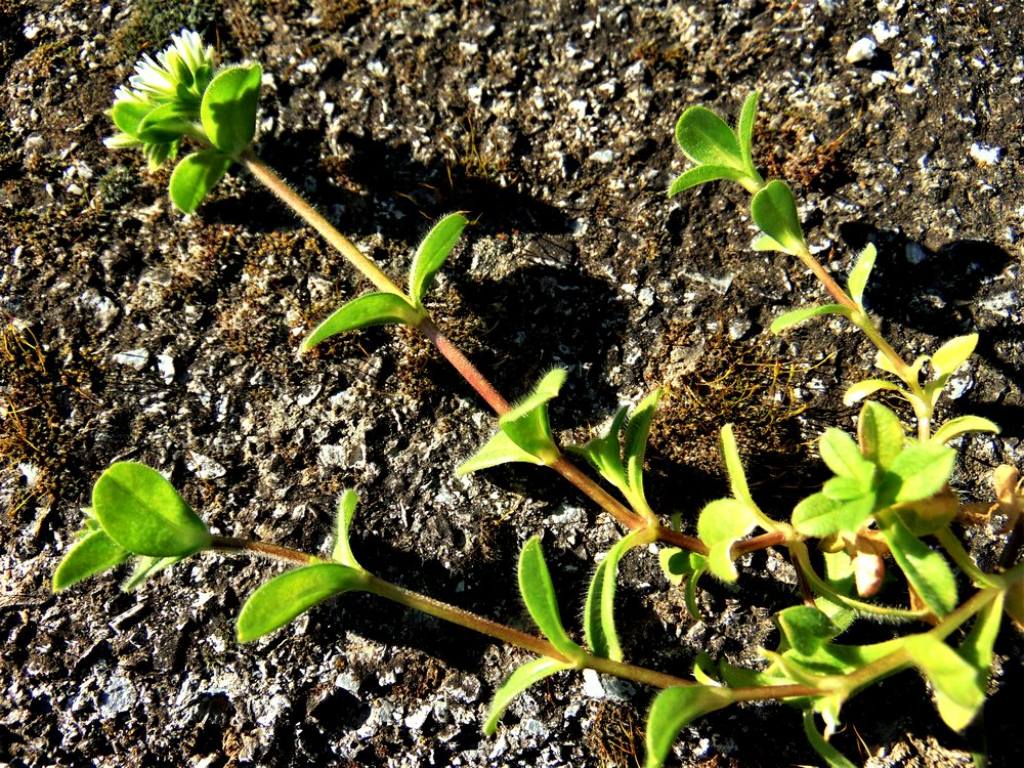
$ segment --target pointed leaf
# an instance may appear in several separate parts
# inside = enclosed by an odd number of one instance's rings
[[[144,465],[132,462],[119,462],[110,466],[97,480],[92,493],[92,505],[94,513],[107,535],[124,549],[134,554],[156,556],[185,556],[210,546],[210,535],[206,526],[165,478],[156,471]]]
[[[1003,608],[1006,592],[1001,592],[977,614],[970,632],[961,644],[958,653],[978,670],[982,678],[980,687],[984,690],[993,660],[993,654],[994,644],[1000,629]]]
[[[848,279],[848,289],[851,296],[858,305],[862,305],[863,295],[877,256],[877,251],[873,243],[869,243],[860,253]]]
[[[586,642],[595,655],[621,662],[623,655],[614,620],[614,603],[619,563],[623,555],[638,544],[641,532],[635,531],[620,539],[608,552],[605,558],[599,563],[590,583],[584,606],[584,616],[583,620]]]
[[[179,557],[156,557],[142,556],[136,558],[134,569],[127,579],[122,583],[121,588],[123,592],[131,592],[140,587],[155,575],[183,559]]]
[[[867,379],[852,384],[845,392],[843,398],[844,405],[851,406],[880,390],[893,391],[902,391],[900,387],[893,383],[885,380],[877,379]]]
[[[911,660],[931,683],[935,692],[936,704],[943,721],[953,729],[958,731],[964,729],[973,719],[984,703],[985,692],[979,671],[945,643],[928,633],[907,637],[904,641],[904,648]]]
[[[794,197],[788,185],[780,180],[774,180],[765,185],[760,191],[755,194],[751,202],[751,209],[753,220],[762,231],[783,246],[785,252],[796,255],[806,252],[806,248]]]
[[[987,432],[997,434],[1001,431],[999,426],[986,418],[968,415],[952,419],[943,424],[932,436],[932,441],[940,443],[946,443],[969,432]]]
[[[468,221],[461,213],[452,213],[441,219],[430,231],[419,245],[411,265],[409,281],[409,294],[417,306],[421,304],[423,298],[431,286],[435,276],[458,241]]]
[[[52,576],[52,588],[54,592],[59,592],[81,581],[118,565],[129,557],[129,553],[112,540],[103,530],[95,530],[80,540],[66,553]]]
[[[732,544],[756,528],[757,518],[753,510],[746,504],[735,499],[727,498],[710,502],[702,509],[698,522],[698,536],[709,548],[707,559],[708,567],[712,574],[725,581],[735,581],[738,576],[731,552]]]
[[[861,410],[858,419],[858,442],[861,452],[866,459],[875,463],[884,468],[889,466],[903,449],[905,440],[904,429],[898,417],[892,410],[877,402],[866,402]]]
[[[924,444],[915,442],[908,445],[893,459],[888,468],[888,473],[899,478],[900,484],[895,496],[896,502],[908,502],[923,499],[938,493],[945,485],[949,479],[955,466],[956,450],[933,441]]]
[[[149,111],[136,126],[135,136],[146,143],[165,144],[179,139],[193,129],[193,115],[186,109],[175,103],[167,103]]]
[[[347,331],[371,326],[389,324],[405,324],[415,327],[423,318],[422,311],[412,306],[404,297],[391,293],[377,292],[363,295],[347,303],[333,313],[310,333],[302,343],[301,351],[306,352],[330,337]]]
[[[668,198],[673,197],[683,191],[702,184],[719,180],[726,180],[739,182],[749,177],[744,171],[729,166],[719,165],[699,165],[688,170],[676,178],[671,184],[668,191]]]
[[[349,537],[350,526],[358,504],[358,495],[352,489],[347,489],[342,494],[339,500],[336,515],[336,526],[335,541],[332,553],[332,559],[341,564],[359,570],[364,570],[354,556],[351,549]]]
[[[846,501],[840,501],[830,498],[823,493],[817,493],[804,499],[795,507],[792,517],[792,523],[795,529],[804,536],[820,538],[842,532],[856,533],[872,514],[874,494],[868,494],[862,497]]]
[[[255,134],[257,108],[262,71],[258,63],[247,66],[234,66],[223,70],[215,77],[204,92],[200,111],[203,128],[213,145],[228,155],[237,156],[249,146]]]
[[[627,480],[633,495],[633,501],[644,511],[649,510],[645,496],[643,484],[643,471],[644,459],[652,421],[663,390],[657,388],[637,405],[629,417],[625,432],[623,454],[625,460]]]
[[[697,718],[728,706],[733,700],[731,691],[723,687],[694,685],[686,687],[675,687],[662,690],[654,699],[648,714],[646,732],[646,768],[661,768],[670,753],[672,745],[681,729]]]
[[[520,555],[518,570],[518,578],[520,591],[529,612],[540,630],[556,649],[571,659],[577,658],[582,650],[567,634],[562,623],[550,574],[543,553],[539,536],[534,536],[526,542]]]
[[[751,507],[756,507],[751,496],[733,430],[733,424],[727,424],[721,428],[719,444],[733,497]]]
[[[703,106],[692,106],[683,112],[676,124],[675,131],[676,140],[685,155],[694,162],[702,165],[727,166],[743,171],[745,167],[736,135],[722,119]]]
[[[523,450],[540,460],[540,463],[550,464],[557,460],[560,454],[554,444],[548,418],[547,403],[558,395],[567,375],[566,369],[554,368],[542,377],[531,392],[508,412],[499,418],[500,429],[506,434]]]
[[[757,174],[752,155],[752,140],[760,92],[754,89],[746,98],[741,109],[736,131],[741,158],[748,173],[756,178]]]
[[[940,617],[951,611],[957,604],[957,587],[955,577],[948,563],[942,554],[932,549],[912,534],[894,514],[880,515],[881,529],[893,557],[911,585],[930,610]]]
[[[191,153],[182,159],[173,170],[169,185],[169,193],[172,203],[182,212],[188,214],[194,213],[198,206],[225,174],[233,160],[213,148]]]
[[[571,669],[571,666],[550,658],[538,658],[525,663],[513,671],[496,692],[488,710],[487,716],[483,729],[484,734],[490,736],[496,732],[497,726],[507,707],[514,698],[530,687],[544,679],[558,672]]]
[[[870,487],[874,476],[875,470],[871,462],[863,457],[857,444],[848,434],[836,428],[828,428],[819,440],[819,450],[822,460],[837,476],[854,479],[865,488]]]
[[[261,586],[246,601],[237,619],[237,637],[240,642],[250,642],[285,625],[306,610],[323,601],[346,592],[365,588],[365,578],[363,572],[339,564],[329,563],[320,563],[287,571]]]
[[[942,379],[951,375],[966,362],[973,352],[978,342],[978,333],[953,338],[946,342],[932,355],[930,360],[934,378]]]
[[[621,455],[620,435],[628,414],[628,406],[621,406],[603,433],[581,445],[568,446],[568,450],[584,457],[600,474],[605,479],[626,495],[630,491]]]
[[[837,304],[828,304],[819,306],[799,308],[785,313],[773,321],[769,330],[774,334],[778,334],[791,327],[814,317],[832,314],[837,314],[849,317],[849,310],[844,306]]]
[[[540,465],[545,464],[542,460],[520,448],[506,433],[499,431],[475,454],[456,469],[456,476],[460,476],[502,464],[520,462]]]
[[[839,634],[841,630],[820,610],[812,606],[800,605],[785,609],[776,615],[776,622],[790,646],[801,654],[809,656],[815,652],[819,647]]]
[[[762,233],[754,237],[750,245],[751,249],[757,252],[786,252],[785,247],[766,234]]]
[[[845,757],[818,732],[814,719],[814,711],[806,708],[803,712],[803,720],[804,732],[809,744],[826,763],[831,768],[856,768],[855,764]]]

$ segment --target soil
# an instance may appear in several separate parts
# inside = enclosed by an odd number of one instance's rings
[[[828,424],[852,427],[855,411],[841,405],[842,388],[872,368],[865,340],[837,320],[773,338],[766,325],[786,308],[822,300],[819,285],[787,256],[752,252],[745,194],[716,184],[667,200],[665,187],[687,165],[672,140],[673,122],[688,104],[703,103],[732,117],[751,88],[764,91],[756,139],[758,164],[793,182],[812,249],[839,276],[869,239],[881,255],[866,301],[896,345],[912,357],[959,333],[980,331],[979,352],[955,382],[942,417],[974,412],[1000,422],[1003,434],[965,438],[954,486],[965,499],[990,499],[989,471],[1001,462],[1023,466],[1021,232],[1024,226],[1022,2],[700,0],[666,3],[217,0],[114,2],[0,0],[0,313],[0,535],[4,544],[0,569],[0,764],[16,766],[637,766],[649,691],[574,674],[553,678],[515,701],[493,739],[479,731],[490,694],[524,654],[360,595],[322,605],[266,640],[240,647],[232,628],[241,601],[278,567],[242,558],[194,557],[127,595],[107,576],[53,597],[48,579],[80,523],[93,480],[112,461],[132,458],[163,470],[215,530],[326,552],[338,492],[354,486],[363,498],[352,542],[362,563],[386,578],[525,629],[530,621],[511,585],[519,546],[540,530],[566,617],[574,617],[595,558],[616,539],[616,525],[550,472],[522,465],[457,479],[452,472],[494,429],[483,405],[423,341],[399,329],[355,333],[298,362],[296,343],[327,312],[366,287],[343,261],[239,169],[192,218],[174,213],[166,196],[167,171],[148,172],[138,155],[105,150],[110,98],[140,52],[159,50],[181,26],[197,27],[227,60],[252,59],[264,65],[258,152],[393,275],[402,276],[418,239],[443,212],[466,209],[474,220],[429,304],[440,324],[510,397],[554,364],[569,367],[570,381],[551,413],[562,440],[582,439],[616,409],[661,384],[667,392],[653,435],[647,482],[654,505],[692,530],[701,504],[725,492],[714,436],[733,421],[761,504],[782,517],[824,478],[811,441]],[[798,599],[793,570],[778,554],[745,557],[738,589],[705,581],[697,622],[645,553],[624,562],[619,613],[629,659],[685,676],[699,651],[738,663],[757,663],[756,648],[777,643],[770,615]],[[970,750],[987,745],[994,766],[1020,765],[1021,637],[1004,627],[984,721],[958,736],[940,723],[923,680],[904,672],[863,693],[845,708],[836,746],[869,766],[970,765]],[[768,705],[722,711],[683,729],[672,759],[686,767],[816,765],[793,708]],[[964,534],[984,565],[1001,549],[992,525]],[[872,57],[850,64],[846,54],[865,36],[879,43]],[[864,624],[859,637],[887,637],[895,628]]]

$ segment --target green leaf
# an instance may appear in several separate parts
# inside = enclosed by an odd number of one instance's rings
[[[403,297],[395,293],[377,292],[363,295],[347,303],[333,313],[310,333],[301,344],[301,352],[306,352],[330,337],[348,331],[376,325],[393,324],[404,324],[415,327],[423,318],[423,311],[414,307]]]
[[[150,103],[133,100],[118,100],[114,104],[110,112],[111,119],[119,130],[131,136],[138,138],[138,129],[139,125],[148,113],[154,109]]]
[[[352,519],[355,513],[359,500],[355,491],[348,489],[343,492],[339,500],[336,516],[336,528],[335,541],[332,553],[332,559],[341,564],[357,570],[364,570],[355,558],[350,546],[349,533]]]
[[[234,66],[223,70],[215,77],[204,92],[200,112],[203,128],[213,145],[226,154],[236,157],[248,147],[255,135],[256,115],[262,71],[258,63],[247,66]]]
[[[180,141],[175,141],[167,144],[144,144],[142,148],[147,161],[148,167],[151,170],[159,169],[168,160],[172,160],[177,157]]]
[[[848,289],[852,298],[858,305],[862,305],[863,295],[871,272],[876,261],[877,251],[873,243],[869,243],[860,253],[848,279]]]
[[[117,544],[102,530],[95,530],[80,540],[66,553],[52,576],[52,588],[54,592],[59,592],[79,582],[116,566],[128,558],[129,553]]]
[[[553,585],[543,553],[539,536],[534,536],[526,542],[520,554],[518,570],[518,580],[521,594],[528,610],[541,632],[559,652],[571,659],[578,658],[583,650],[570,639],[563,626],[558,608]]]
[[[963,729],[973,720],[985,701],[985,692],[982,678],[977,668],[964,659],[945,643],[929,634],[925,633],[905,638],[903,647],[913,663],[931,683],[934,689],[937,708],[944,722],[958,732]]]
[[[744,171],[745,167],[738,140],[735,134],[721,118],[703,106],[692,106],[683,112],[676,124],[675,131],[676,140],[685,155],[694,162],[702,165],[725,166]]]
[[[847,433],[834,427],[826,430],[819,440],[819,450],[822,460],[837,476],[854,479],[864,488],[869,488],[874,478],[875,469],[872,463],[863,457],[857,444]]]
[[[727,498],[712,501],[702,509],[698,522],[697,530],[699,538],[708,546],[707,565],[712,574],[724,581],[731,582],[737,579],[738,575],[731,553],[733,543],[749,533],[756,527],[757,519],[755,512],[746,504],[736,499]]]
[[[985,418],[971,415],[951,419],[938,428],[931,438],[933,442],[946,443],[968,432],[987,432],[999,434],[1001,430],[997,424]]]
[[[843,403],[847,406],[851,406],[877,392],[881,390],[894,391],[902,391],[900,387],[889,381],[877,379],[867,379],[855,383],[848,387],[843,397]]]
[[[888,467],[904,448],[905,432],[897,415],[887,407],[875,402],[866,402],[861,410],[858,419],[858,442],[861,452],[866,459],[884,468]]]
[[[793,510],[792,523],[795,529],[804,536],[820,538],[844,531],[854,533],[867,521],[873,510],[874,494],[869,494],[846,502],[834,500],[823,493],[816,493],[802,500]]]
[[[567,375],[566,369],[554,368],[542,377],[531,392],[508,412],[499,418],[499,425],[502,431],[509,436],[518,447],[547,464],[552,463],[558,459],[560,454],[554,444],[548,418],[547,403],[558,395]]]
[[[751,496],[733,430],[733,424],[726,424],[721,428],[719,444],[733,497],[751,507],[756,507]]]
[[[879,514],[879,523],[892,555],[910,584],[930,610],[940,617],[951,611],[957,604],[957,586],[953,572],[943,555],[929,547],[914,535],[893,513]]]
[[[233,160],[214,149],[207,149],[189,154],[178,163],[172,174],[169,185],[169,193],[174,206],[187,215],[193,213],[211,190],[225,174]]]
[[[532,660],[515,669],[496,692],[488,710],[487,716],[483,729],[484,734],[490,736],[496,732],[497,726],[507,707],[514,698],[533,685],[558,672],[571,669],[570,665],[546,657]]]
[[[614,604],[619,562],[624,554],[637,545],[641,532],[634,531],[619,540],[608,552],[606,556],[599,564],[590,583],[584,606],[584,616],[583,620],[586,642],[595,655],[621,662],[623,655],[614,620]]]
[[[807,252],[793,194],[789,187],[784,181],[775,180],[770,182],[754,195],[751,204],[752,218],[761,230],[783,246],[784,252],[796,255]]]
[[[127,592],[132,592],[158,573],[178,562],[184,558],[178,557],[156,557],[143,556],[135,558],[135,566],[131,574],[121,585],[122,591]]]
[[[411,266],[409,280],[409,293],[415,305],[419,306],[424,296],[431,286],[436,273],[440,270],[468,222],[467,218],[460,213],[452,213],[441,219],[430,231],[419,245]]]
[[[775,240],[766,234],[762,233],[754,237],[751,243],[751,248],[757,252],[785,252],[785,248]]]
[[[741,157],[748,174],[756,179],[759,179],[752,155],[752,140],[755,121],[760,94],[759,90],[754,90],[746,98],[741,109],[736,131]]]
[[[803,710],[803,725],[805,735],[810,745],[830,768],[856,768],[855,764],[850,761],[826,740],[818,731],[814,719],[814,711],[808,708]]]
[[[785,609],[777,614],[775,618],[778,625],[790,647],[804,655],[811,655],[825,643],[838,635],[841,631],[824,612],[812,606],[799,605]]]
[[[363,589],[365,584],[364,572],[343,565],[331,563],[320,563],[287,571],[261,586],[246,601],[237,619],[237,637],[240,642],[250,642],[285,625],[306,610],[323,601],[346,592]]]
[[[978,333],[953,338],[946,342],[932,355],[930,360],[934,379],[943,379],[951,375],[966,362],[973,352],[978,342]]]
[[[976,615],[972,629],[961,644],[958,653],[978,670],[982,677],[981,684],[984,689],[993,660],[993,648],[1000,629],[1003,608],[1006,592],[1001,592]]]
[[[160,473],[144,465],[132,462],[119,462],[110,466],[97,480],[92,493],[92,505],[94,513],[107,535],[125,550],[134,554],[164,557],[190,555],[209,546],[211,538],[207,527]]]
[[[623,453],[625,461],[627,481],[632,494],[632,502],[648,513],[650,509],[646,501],[643,484],[643,464],[651,425],[662,391],[659,387],[637,405],[631,414],[625,430]]]
[[[659,564],[664,574],[671,584],[678,586],[685,580],[684,597],[688,611],[695,620],[704,620],[696,599],[696,591],[700,577],[707,572],[707,560],[705,556],[692,552],[687,552],[677,547],[664,547],[659,552]]]
[[[625,494],[629,494],[629,486],[621,456],[620,434],[627,418],[628,406],[621,406],[603,433],[581,445],[568,446],[567,450],[584,457],[598,471],[601,476]]]
[[[726,180],[740,182],[748,177],[744,171],[729,166],[719,165],[699,165],[688,170],[676,178],[671,184],[668,191],[668,198],[673,197],[683,191],[702,184],[719,180]]]
[[[475,454],[459,466],[456,470],[456,476],[461,476],[484,469],[503,464],[516,462],[543,465],[544,461],[520,448],[506,433],[499,431]]]
[[[661,768],[668,756],[680,730],[694,720],[709,713],[724,708],[733,702],[732,692],[723,687],[694,685],[685,687],[673,687],[662,690],[654,699],[648,714],[646,730],[646,768]]]
[[[906,446],[891,462],[887,469],[889,474],[899,479],[899,488],[895,495],[895,502],[908,502],[927,498],[942,490],[950,477],[954,468],[956,459],[956,450],[937,442],[931,441],[926,443],[913,442]]]
[[[167,103],[149,111],[136,127],[136,137],[147,143],[169,143],[178,139],[192,130],[194,126],[192,113],[175,103]]]
[[[848,308],[838,304],[828,304],[819,306],[799,308],[785,313],[773,321],[769,330],[774,334],[779,334],[784,330],[818,316],[837,314],[848,317],[850,313]]]

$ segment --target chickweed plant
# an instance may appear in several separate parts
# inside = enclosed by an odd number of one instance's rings
[[[497,415],[495,434],[455,471],[461,475],[516,461],[550,467],[621,524],[623,535],[597,564],[582,604],[582,642],[563,622],[539,535],[525,542],[518,562],[518,587],[539,634],[526,633],[380,579],[359,562],[348,541],[358,502],[354,490],[345,491],[338,503],[334,547],[329,558],[276,543],[211,534],[203,520],[155,468],[117,461],[97,479],[81,531],[52,578],[57,592],[129,561],[134,566],[125,586],[131,590],[160,570],[197,553],[262,555],[295,566],[251,593],[237,618],[237,638],[246,643],[273,632],[319,603],[351,591],[367,592],[529,651],[532,656],[495,693],[482,729],[491,735],[513,697],[550,675],[589,669],[656,689],[646,720],[646,766],[663,766],[680,729],[705,714],[744,702],[776,700],[796,707],[811,747],[831,766],[853,765],[830,742],[847,700],[866,687],[896,673],[913,669],[930,682],[939,716],[954,730],[966,728],[983,706],[995,642],[1005,612],[1018,624],[1024,619],[1024,564],[1017,563],[1024,498],[1016,468],[996,469],[994,507],[1006,519],[1007,543],[999,566],[987,573],[975,562],[952,529],[972,511],[948,485],[958,456],[950,443],[969,431],[998,432],[995,423],[968,415],[935,424],[936,404],[951,376],[968,360],[978,340],[974,334],[953,339],[908,363],[884,337],[862,301],[877,253],[871,244],[860,253],[843,287],[808,250],[792,191],[784,180],[763,180],[750,152],[759,94],[747,97],[735,129],[703,106],[690,106],[676,123],[675,139],[693,166],[671,184],[669,195],[716,180],[735,182],[751,194],[750,215],[761,232],[752,247],[794,255],[819,279],[831,302],[792,310],[773,321],[773,334],[824,315],[841,315],[876,348],[878,375],[853,383],[844,394],[845,405],[861,404],[855,435],[830,427],[817,440],[821,459],[834,475],[785,516],[763,510],[750,491],[731,425],[722,428],[720,446],[731,495],[706,503],[696,520],[696,537],[681,532],[648,504],[644,488],[644,456],[660,392],[614,414],[606,428],[583,445],[559,447],[549,424],[548,403],[559,395],[567,371],[554,367],[512,406],[436,326],[422,302],[468,221],[460,212],[443,217],[428,233],[413,256],[406,289],[399,287],[257,157],[253,149],[261,69],[258,63],[219,67],[196,33],[183,30],[159,56],[140,61],[128,87],[118,89],[110,115],[118,130],[107,146],[141,149],[152,168],[174,161],[169,196],[179,210],[192,214],[232,166],[242,166],[344,255],[376,288],[342,306],[308,334],[300,348],[305,353],[332,336],[372,325],[402,323],[424,334]],[[784,549],[797,568],[801,588],[794,605],[775,615],[780,640],[756,670],[698,656],[690,680],[628,662],[614,617],[619,564],[634,549],[644,556],[654,543],[672,589],[683,589],[691,614],[700,617],[695,596],[702,575],[736,583],[740,555],[769,547]],[[843,644],[844,632],[857,620],[900,622],[907,632],[883,643]],[[887,573],[906,583],[907,605],[885,605],[875,598]],[[900,414],[870,397],[890,392],[906,403],[915,428],[908,433]]]

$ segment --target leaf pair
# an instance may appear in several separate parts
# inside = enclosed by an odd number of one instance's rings
[[[416,328],[426,316],[422,308],[422,301],[448,256],[458,240],[468,221],[461,213],[453,213],[442,218],[430,231],[420,244],[413,258],[409,276],[409,296],[394,293],[378,292],[363,295],[342,306],[321,323],[303,340],[300,351],[307,352],[327,339],[344,332],[371,326],[391,324],[404,324]]]
[[[624,658],[615,623],[614,612],[619,563],[624,555],[631,549],[642,545],[649,540],[644,530],[638,530],[628,534],[617,542],[608,552],[603,560],[598,564],[590,583],[584,606],[583,624],[587,644],[595,655],[620,661]]]
[[[54,573],[53,588],[57,591],[116,566],[133,556],[143,558],[139,568],[127,586],[134,586],[156,570],[161,560],[176,560],[209,547],[211,538],[208,528],[164,477],[147,466],[132,462],[119,462],[112,465],[100,476],[93,488],[91,515],[86,521],[81,540],[71,548]]]
[[[565,369],[555,367],[541,378],[530,393],[510,410],[499,418],[499,431],[474,455],[457,468],[456,475],[462,475],[502,464],[520,462],[547,466],[558,460],[560,453],[554,442],[548,416],[548,402],[557,396],[565,380],[567,373]]]
[[[686,156],[698,165],[676,178],[669,187],[668,196],[672,197],[682,191],[701,184],[718,180],[729,180],[739,183],[752,192],[760,188],[763,182],[753,162],[751,147],[753,129],[760,92],[754,91],[745,99],[736,130],[731,129],[719,116],[702,106],[692,106],[683,112],[675,127],[676,141]]]
[[[643,468],[646,449],[652,423],[662,392],[660,388],[655,390],[637,405],[627,419],[628,409],[625,405],[618,411],[604,433],[579,446],[569,446],[569,450],[586,458],[602,477],[618,489],[636,512],[650,519],[655,517],[646,499],[643,484]]]

